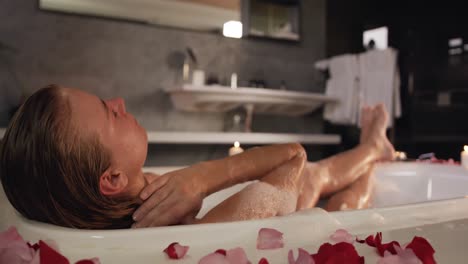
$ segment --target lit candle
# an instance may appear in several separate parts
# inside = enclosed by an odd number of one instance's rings
[[[468,169],[468,145],[466,145],[465,144],[464,149],[461,153],[461,165],[467,169]]]
[[[229,156],[232,156],[243,152],[244,151],[240,146],[240,144],[237,140],[234,144],[234,146],[229,149]]]

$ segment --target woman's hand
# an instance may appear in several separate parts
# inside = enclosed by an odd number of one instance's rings
[[[201,207],[202,202],[206,195],[206,188],[205,183],[201,177],[202,170],[196,166],[193,166],[165,174],[153,180],[149,185],[144,188],[140,194],[140,198],[145,202],[137,209],[133,216],[135,223],[133,227],[140,227],[163,226],[177,224],[182,222],[187,223],[193,222]]]

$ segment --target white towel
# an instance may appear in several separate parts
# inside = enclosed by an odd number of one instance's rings
[[[359,70],[357,55],[342,55],[331,58],[328,62],[328,65],[331,77],[327,82],[326,94],[339,100],[337,104],[326,104],[324,112],[324,118],[334,124],[357,124],[357,114],[359,105],[358,100],[359,89],[357,81]]]
[[[390,128],[393,124],[393,117],[401,117],[400,86],[400,78],[397,63],[397,51],[391,48],[384,50],[374,50],[363,53],[359,55],[359,77],[361,106],[368,105],[374,105],[382,102],[390,115],[389,126]]]

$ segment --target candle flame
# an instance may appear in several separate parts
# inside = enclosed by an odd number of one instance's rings
[[[238,148],[239,146],[240,148],[240,145],[239,141],[235,141],[234,143],[234,147]],[[465,148],[468,148],[468,146],[465,146]]]
[[[468,145],[465,145],[464,147],[464,151],[467,151],[468,153]]]

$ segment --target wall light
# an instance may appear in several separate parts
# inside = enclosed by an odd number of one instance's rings
[[[463,39],[461,38],[451,38],[453,39],[449,39],[448,43],[449,47],[457,47],[462,45],[463,43]]]
[[[368,47],[367,46],[372,39],[375,43],[375,48],[378,49],[382,50],[387,49],[388,45],[388,28],[386,27],[379,27],[381,28],[377,28],[369,30],[364,31],[363,36],[363,43],[364,47]]]
[[[237,38],[241,38],[243,29],[242,27],[242,23],[238,21],[229,21],[223,24],[223,35],[226,37]]]

